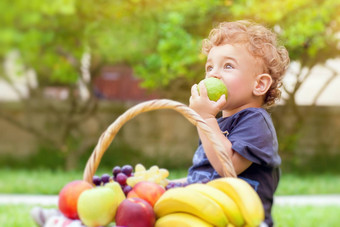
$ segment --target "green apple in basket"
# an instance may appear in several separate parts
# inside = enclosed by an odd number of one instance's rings
[[[120,204],[125,198],[126,200],[126,197],[122,189],[122,188],[118,182],[112,181],[110,182],[105,184],[105,187],[107,187],[111,189],[115,192],[115,199],[116,199],[118,204]]]
[[[118,193],[109,186],[99,186],[92,189],[85,191],[79,196],[77,206],[80,219],[85,225],[90,227],[99,226],[105,226],[114,221],[114,219],[118,205],[122,200],[121,194]]]

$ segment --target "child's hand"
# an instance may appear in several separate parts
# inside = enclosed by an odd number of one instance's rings
[[[200,82],[198,85],[196,84],[192,86],[191,91],[191,96],[189,102],[189,107],[196,111],[203,119],[214,118],[223,107],[226,103],[226,100],[225,95],[222,95],[217,102],[213,101],[210,100],[207,94],[207,90],[203,82]],[[197,86],[199,86],[200,94],[198,92]]]

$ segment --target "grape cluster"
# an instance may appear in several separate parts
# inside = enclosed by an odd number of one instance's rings
[[[133,167],[130,165],[125,165],[121,167],[119,166],[115,166],[112,170],[112,175],[105,173],[100,177],[101,176],[94,175],[92,181],[93,179],[93,183],[97,186],[104,185],[109,182],[111,181],[115,181],[120,184],[121,188],[126,196],[132,189],[131,185],[127,185],[127,180],[128,178],[133,176]]]
[[[137,164],[135,167],[135,171],[133,171],[133,167],[130,165],[125,165],[121,167],[116,165],[112,170],[112,175],[105,173],[101,176],[96,176],[98,175],[93,176],[93,183],[97,186],[104,185],[111,181],[115,181],[119,183],[125,195],[126,195],[131,191],[133,186],[137,183],[141,181],[149,181],[154,182],[163,186],[166,187],[168,183],[167,177],[169,176],[169,171],[163,168],[159,168],[156,164],[147,170],[142,164]]]
[[[135,171],[133,176],[132,176],[127,179],[127,184],[131,186],[132,187],[136,184],[141,181],[149,181],[154,182],[164,187],[166,187],[168,183],[167,177],[169,176],[169,172],[167,169],[161,168],[160,168],[156,165],[152,166],[148,169],[147,169],[141,164],[137,164],[135,167]]]

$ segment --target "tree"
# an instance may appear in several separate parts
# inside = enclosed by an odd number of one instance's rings
[[[1,24],[0,37],[0,59],[5,62],[8,56],[13,50],[19,54],[15,60],[18,66],[8,69],[3,68],[0,75],[15,88],[14,82],[9,75],[14,74],[19,77],[24,77],[27,70],[33,69],[38,79],[38,86],[28,86],[30,97],[25,96],[17,89],[26,116],[26,120],[18,120],[9,113],[2,109],[0,113],[0,117],[25,130],[35,135],[42,144],[46,144],[55,150],[61,151],[65,159],[65,169],[73,168],[78,157],[96,142],[83,139],[84,130],[80,128],[81,123],[96,112],[98,100],[94,96],[91,86],[91,80],[103,64],[126,64],[136,68],[147,87],[165,86],[178,75],[187,75],[187,67],[198,59],[196,52],[198,44],[184,28],[185,24],[184,18],[196,19],[200,15],[208,14],[212,10],[217,11],[220,1],[195,1],[183,2],[179,0],[174,0],[165,2],[160,0],[98,1],[57,0],[52,3],[40,0],[34,0],[29,2],[21,0],[13,2],[5,0],[0,2],[0,7],[5,13],[0,15]],[[44,94],[45,88],[51,86],[61,86],[67,89],[69,95],[66,100],[53,101],[47,100]],[[44,110],[46,124],[46,128],[39,128],[29,120],[34,112]],[[80,99],[79,93],[81,88],[89,93],[86,99]],[[153,54],[159,50],[162,58],[161,66]],[[183,47],[183,51],[179,55],[176,51],[168,52],[170,48],[177,49]],[[150,73],[142,70],[146,62],[149,69]],[[178,59],[182,61],[175,66],[170,64]],[[91,59],[91,64],[87,61],[89,52]],[[47,129],[54,133],[46,133]],[[21,71],[15,73],[19,67]],[[176,59],[171,55],[177,55]],[[181,42],[184,37],[185,43]],[[182,60],[183,55],[187,58]]]
[[[4,13],[0,15],[1,26],[0,35],[0,60],[4,61],[8,53],[14,49],[19,51],[21,64],[27,69],[35,69],[39,86],[30,88],[30,99],[22,99],[27,113],[33,108],[44,106],[60,117],[55,126],[61,133],[57,147],[66,146],[65,157],[69,157],[74,148],[67,145],[67,141],[81,141],[76,128],[79,121],[70,119],[82,119],[96,112],[96,101],[91,88],[91,79],[96,76],[101,66],[109,64],[125,64],[133,68],[136,75],[143,80],[143,86],[152,89],[159,88],[164,91],[171,91],[163,95],[170,98],[182,99],[176,96],[180,90],[187,91],[192,84],[201,79],[204,73],[204,57],[200,53],[201,40],[207,36],[212,27],[219,22],[227,20],[250,19],[264,24],[273,29],[288,49],[292,60],[299,62],[301,71],[296,73],[297,83],[291,91],[287,89],[286,108],[298,117],[296,122],[302,122],[294,98],[297,91],[308,75],[303,76],[305,71],[310,72],[317,64],[324,64],[327,59],[339,56],[338,50],[340,21],[339,15],[340,3],[336,0],[286,0],[282,1],[258,0],[242,0],[238,1],[222,0],[167,0],[117,0],[113,1],[69,0],[56,0],[52,2],[37,0],[28,1],[20,0],[14,2],[2,0],[0,6]],[[43,89],[51,85],[68,86],[70,97],[63,103],[67,106],[66,111],[48,101],[44,100]],[[76,94],[83,77],[81,60],[88,52],[92,58],[88,72],[90,79],[86,85],[90,97],[82,101]],[[38,129],[20,122],[22,128],[33,132]],[[1,116],[14,123],[11,117],[0,111]],[[6,77],[4,68],[0,76]],[[292,128],[291,133],[296,132],[297,128]]]
[[[304,0],[290,1],[292,0],[278,1],[241,0],[236,2],[217,0],[193,0],[187,1],[173,0],[164,2],[160,0],[138,0],[96,1],[58,0],[51,3],[42,0],[26,1],[15,1],[15,8],[9,0],[5,0],[0,3],[0,7],[7,12],[1,16],[2,28],[0,32],[0,42],[2,46],[0,54],[2,60],[6,53],[14,48],[19,49],[25,64],[35,69],[41,81],[48,83],[74,83],[79,77],[79,59],[85,51],[90,51],[92,58],[92,72],[101,65],[106,64],[122,63],[130,65],[144,81],[144,85],[151,88],[158,86],[164,86],[174,79],[180,77],[188,79],[201,77],[202,69],[197,69],[198,65],[202,65],[204,59],[199,55],[201,40],[206,37],[213,25],[225,20],[250,19],[265,24],[275,30],[288,49],[292,60],[298,60],[304,66],[310,67],[338,55],[336,34],[339,30],[339,4],[337,0],[322,0],[316,1]]]

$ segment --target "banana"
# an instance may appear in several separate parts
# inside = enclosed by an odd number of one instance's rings
[[[219,178],[211,181],[207,183],[207,184],[216,188],[222,191],[227,194],[230,198],[234,200],[239,207],[244,218],[247,226],[255,227],[260,225],[260,224],[264,219],[264,209],[261,201],[258,195],[254,189],[245,181],[239,178],[224,177],[226,178]]]
[[[199,217],[209,223],[215,226],[221,227],[225,227],[228,223],[227,217],[225,215],[222,209],[215,201],[204,195],[200,193],[190,189],[186,188],[178,187],[180,188],[173,188],[165,192],[154,205],[154,210],[158,219],[166,215],[173,213],[183,212],[195,215]]]
[[[155,227],[212,227],[214,226],[207,222],[196,216],[186,213],[172,213],[164,216],[158,219],[155,224]]]
[[[230,223],[234,225],[235,226],[243,226],[245,223],[244,219],[239,208],[235,202],[227,195],[221,191],[209,185],[205,184],[191,184],[186,187],[187,188],[193,190],[194,190],[207,196],[212,199],[218,204],[221,206]]]

